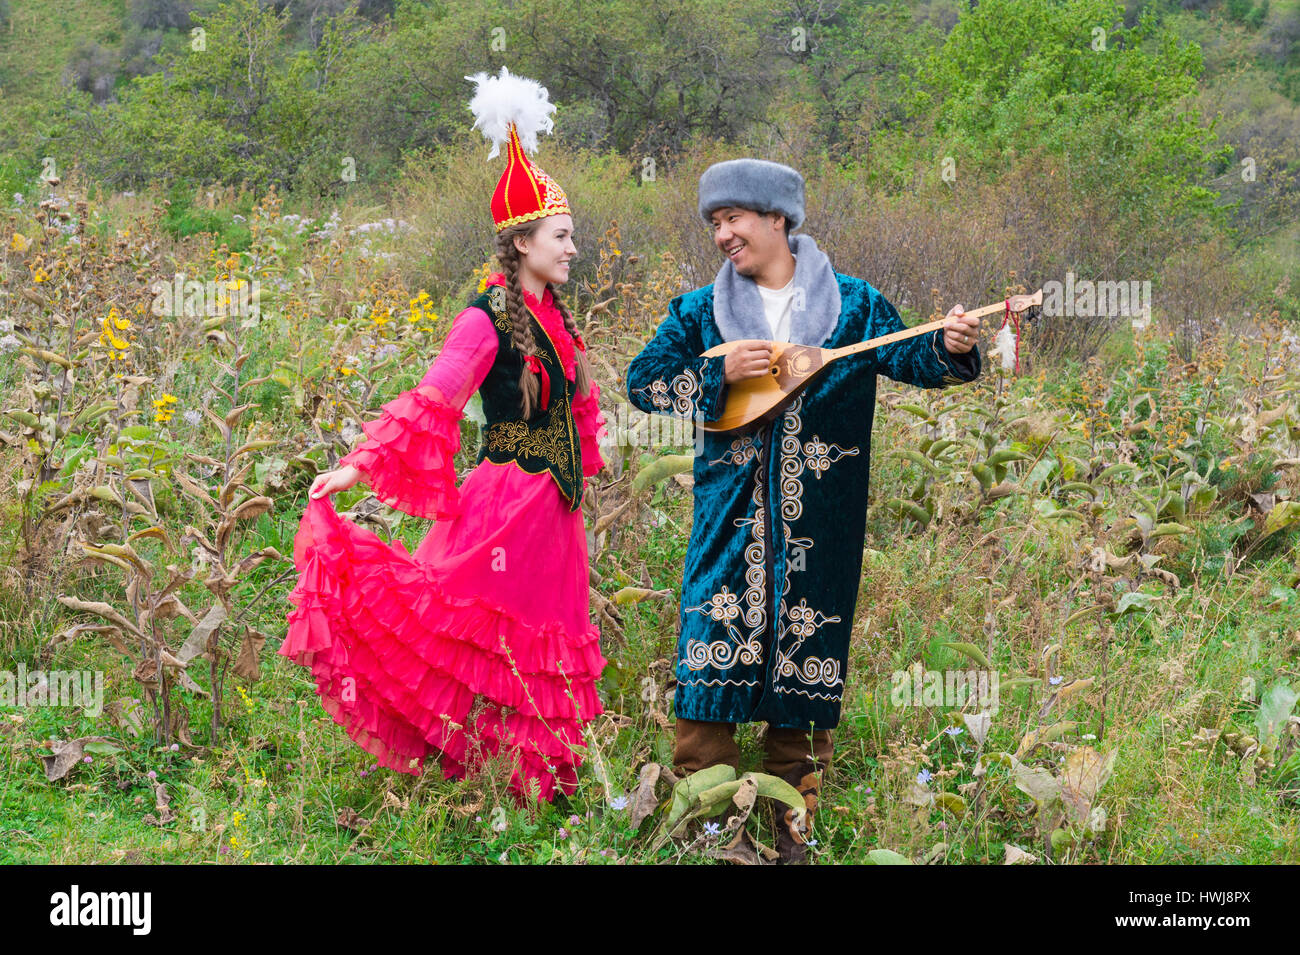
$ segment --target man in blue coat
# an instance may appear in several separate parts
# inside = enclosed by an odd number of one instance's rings
[[[948,313],[948,327],[836,361],[767,424],[729,432],[705,432],[694,463],[694,521],[685,561],[677,667],[675,765],[682,774],[724,762],[738,768],[735,723],[761,720],[768,723],[764,770],[797,785],[811,810],[832,750],[830,731],[838,724],[863,550],[876,375],[931,389],[976,380],[982,367],[976,342],[979,318],[965,318],[960,304]],[[837,273],[810,237],[789,232],[804,221],[804,179],[787,165],[741,158],[711,166],[700,179],[699,210],[725,260],[713,284],[676,297],[653,338],[628,367],[627,396],[641,410],[708,421],[721,415],[729,383],[769,373],[772,340],[833,349],[906,328],[893,306],[866,281]],[[783,861],[804,861],[807,827],[797,829],[789,812],[777,836]],[[723,357],[700,357],[716,344],[752,339]]]

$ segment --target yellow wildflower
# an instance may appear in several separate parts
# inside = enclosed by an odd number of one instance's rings
[[[36,283],[42,283],[49,280],[49,276],[44,269],[37,267],[34,272],[33,278]]]
[[[30,247],[31,241],[21,233],[15,232],[11,241],[10,250],[18,252],[24,252]]]
[[[154,418],[155,422],[164,423],[170,421],[174,413],[174,409],[170,406],[176,403],[178,399],[174,396],[169,394],[164,394],[161,398],[153,401],[155,409],[155,414]]]
[[[115,330],[126,331],[132,328],[131,322],[126,319],[119,319],[117,310],[114,306],[103,320],[101,334],[99,340],[100,344],[109,346],[109,359],[122,358],[126,357],[126,351],[130,346],[130,342],[118,337]]]

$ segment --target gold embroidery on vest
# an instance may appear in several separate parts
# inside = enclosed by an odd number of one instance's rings
[[[499,422],[487,426],[484,436],[487,452],[517,456],[515,462],[525,473],[543,473],[529,471],[517,457],[522,456],[544,459],[548,465],[543,471],[550,471],[553,463],[561,476],[580,496],[582,476],[576,473],[576,460],[580,446],[567,393],[570,382],[563,378],[563,387],[549,410],[548,424],[543,428],[536,428],[521,420]],[[510,332],[512,325],[506,312],[505,290],[502,285],[489,286],[488,294],[494,322],[502,332]],[[563,376],[563,367],[558,348],[547,329],[533,313],[535,322],[549,345]],[[560,486],[561,494],[565,496],[564,488]],[[531,314],[533,309],[525,303]]]
[[[567,396],[561,395],[551,407],[549,422],[545,428],[532,428],[524,421],[499,422],[488,427],[486,435],[489,451],[540,458],[557,465],[566,481],[572,482],[576,480],[571,452],[575,438],[572,425],[573,418],[568,405]]]
[[[488,287],[488,300],[493,313],[493,321],[497,328],[504,332],[509,332],[511,328],[511,323],[506,311],[506,292],[504,286],[495,284]]]

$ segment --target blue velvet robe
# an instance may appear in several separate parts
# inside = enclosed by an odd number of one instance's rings
[[[870,450],[877,373],[918,387],[935,388],[975,380],[982,370],[978,347],[963,355],[948,355],[939,330],[836,361],[762,429],[705,434],[694,464],[694,521],[686,557],[681,597],[675,711],[680,718],[726,722],[766,721],[776,727],[830,729],[839,723],[853,616],[862,566]],[[713,318],[712,284],[675,298],[654,337],[628,367],[626,386],[629,399],[645,412],[712,420],[721,412],[725,395],[724,357],[701,358],[702,353],[724,341]],[[894,307],[866,281],[836,273],[841,299],[839,322],[821,347],[837,348],[906,328]]]

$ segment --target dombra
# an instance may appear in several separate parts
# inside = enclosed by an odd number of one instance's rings
[[[706,351],[702,357],[724,356],[745,344],[766,343],[773,349],[768,373],[729,384],[723,411],[716,420],[702,422],[701,427],[708,432],[723,432],[774,419],[786,404],[837,360],[945,327],[950,321],[947,317],[838,349],[829,349],[792,343],[751,339],[726,342]],[[1018,314],[1034,306],[1042,306],[1042,289],[1032,294],[1012,296],[1006,300],[965,312],[963,317],[977,317],[1005,310]]]

